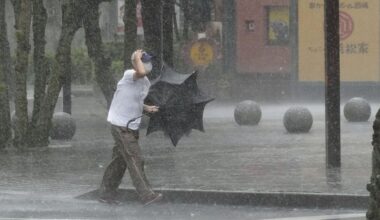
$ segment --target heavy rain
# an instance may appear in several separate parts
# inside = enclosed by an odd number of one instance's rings
[[[0,219],[196,219],[315,220],[380,220],[380,113],[376,113],[380,107],[380,2],[374,0],[0,0]]]

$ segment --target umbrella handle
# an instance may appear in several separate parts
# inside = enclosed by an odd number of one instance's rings
[[[129,128],[129,124],[134,121],[142,117],[144,115],[139,116],[134,118],[133,118],[127,122],[127,124],[126,128],[128,129]]]

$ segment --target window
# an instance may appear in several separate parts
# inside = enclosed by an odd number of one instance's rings
[[[267,36],[267,41],[269,45],[288,45],[289,43],[289,7],[287,6],[269,6],[266,8],[267,12],[267,29],[268,27]]]

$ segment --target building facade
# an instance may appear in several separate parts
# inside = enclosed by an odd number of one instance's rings
[[[280,0],[235,0],[235,31],[236,36],[235,55],[235,80],[234,96],[276,98],[289,97],[296,86],[298,95],[312,93],[316,96],[323,98],[325,65],[324,54],[324,0],[304,0],[300,1]],[[375,96],[380,80],[380,66],[379,62],[380,46],[380,5],[379,1],[363,0],[340,0],[340,49],[342,95],[347,96]],[[292,19],[295,19],[296,27],[291,27]],[[242,86],[248,88],[242,92],[238,89]],[[293,2],[297,5],[289,5]]]

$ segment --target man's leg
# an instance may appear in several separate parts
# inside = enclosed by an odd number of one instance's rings
[[[101,185],[101,193],[114,193],[120,185],[127,166],[123,157],[119,151],[120,146],[119,148],[116,143],[114,147],[113,152],[112,160],[108,166],[107,167],[104,173]]]
[[[121,153],[120,154],[121,145],[122,143],[118,140],[115,139],[115,145],[113,149],[112,161],[110,163],[107,167],[104,173],[101,185],[99,192],[100,196],[100,201],[110,203],[119,203],[119,202],[116,198],[117,194],[116,192],[118,188],[121,183],[123,176],[127,167],[126,163]]]
[[[131,132],[126,129],[114,126],[113,127],[114,131],[118,131],[112,133],[118,137],[114,137],[123,141],[123,150],[121,153],[123,157],[127,164],[127,167],[131,177],[134,186],[143,203],[146,204],[156,200],[161,199],[162,195],[160,194],[154,193],[145,175],[143,165],[144,161],[142,156],[140,147],[138,143],[138,133]]]

